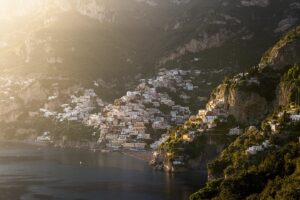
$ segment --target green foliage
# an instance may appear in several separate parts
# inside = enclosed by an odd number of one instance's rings
[[[203,135],[197,135],[192,142],[187,145],[185,145],[185,150],[184,150],[186,155],[189,155],[190,158],[195,158],[200,155],[202,151],[203,152],[205,145],[207,141],[207,137]]]
[[[228,132],[230,128],[234,127],[238,125],[237,121],[233,115],[229,115],[228,117],[223,120],[220,120],[219,118],[214,121],[216,123],[217,129],[218,130],[225,130],[223,131]]]
[[[300,66],[299,64],[295,64],[292,68],[290,68],[288,72],[284,75],[282,81],[283,81],[290,92],[288,98],[290,103],[293,103],[299,106],[300,104]]]
[[[208,185],[190,197],[193,199],[211,199],[215,197],[217,199],[247,199],[267,199],[271,197],[275,199],[297,199],[300,194],[299,164],[300,156],[300,144],[292,142],[279,149],[274,149],[263,157],[257,166],[243,166],[242,169],[236,170],[231,166],[226,169],[230,169],[232,175],[223,179],[216,189],[212,192]],[[210,166],[211,169],[216,169],[216,165],[221,169],[229,163],[220,158],[214,162]]]
[[[221,180],[219,185],[213,190],[208,187],[209,183],[195,194],[191,196],[191,199],[220,199],[224,200],[231,199],[246,199],[250,200],[259,199],[295,199],[300,198],[300,147],[298,142],[300,134],[299,123],[290,123],[288,119],[288,114],[284,112],[279,116],[275,114],[266,119],[262,125],[264,127],[263,131],[253,128],[247,130],[244,134],[240,136],[225,149],[216,160],[208,164],[208,173],[212,181],[217,180]],[[280,120],[284,129],[280,134],[272,135],[266,125],[268,120],[273,119]],[[260,144],[266,140],[270,141],[271,146],[254,155],[245,154],[248,147]]]
[[[221,183],[222,183],[223,179],[217,179],[215,180],[214,180],[207,182],[206,186],[202,189],[195,193],[191,195],[189,199],[191,200],[204,199],[210,199],[217,195],[218,193],[219,188]]]
[[[224,200],[231,199],[246,199],[250,200],[259,199],[300,199],[300,146],[299,141],[300,131],[300,123],[291,123],[288,115],[285,111],[282,116],[274,115],[269,117],[261,124],[262,130],[258,130],[254,128],[247,130],[244,134],[240,136],[223,151],[216,160],[208,164],[208,169],[209,177],[213,179],[209,181],[206,186],[191,196],[190,199],[194,200],[199,199],[220,199]],[[278,91],[278,85],[282,84],[289,93],[289,103],[292,104],[300,105],[300,64],[296,64],[286,72],[284,68],[282,71],[275,71],[268,67],[258,70],[258,68],[251,68],[248,75],[241,78],[237,81],[230,80],[226,78],[223,83],[227,88],[240,90],[249,93],[256,93],[270,102],[274,102]],[[276,52],[287,44],[295,40],[300,38],[300,27],[297,27],[280,40],[275,46],[266,53],[262,59],[262,64],[270,64]],[[254,155],[246,153],[246,150],[250,147],[263,144],[262,143],[269,139],[271,145]],[[270,120],[274,120],[280,124],[280,133],[273,135],[271,133]],[[259,84],[251,84],[249,80],[255,77],[259,82]],[[213,189],[209,186],[218,180],[218,184]],[[213,93],[211,98],[214,98],[219,89],[218,87]],[[219,126],[223,126],[220,121],[216,121]],[[285,73],[283,77],[279,73]]]

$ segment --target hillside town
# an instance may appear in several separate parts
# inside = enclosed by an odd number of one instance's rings
[[[44,107],[40,109],[40,113],[47,118],[53,118],[60,122],[65,121],[80,121],[99,130],[100,134],[98,144],[104,144],[107,149],[112,150],[143,150],[150,147],[154,140],[159,139],[159,137],[153,138],[153,134],[158,131],[167,129],[173,125],[178,124],[182,124],[191,116],[191,111],[189,107],[178,103],[190,98],[189,93],[193,93],[199,87],[194,85],[190,77],[196,76],[201,74],[201,70],[181,70],[175,69],[171,70],[161,69],[155,78],[146,79],[142,79],[134,91],[128,91],[125,96],[118,99],[112,104],[106,104],[98,97],[93,89],[85,89],[81,88],[81,91],[69,96],[69,103],[61,104],[59,110],[52,110],[48,108],[46,103]],[[48,102],[55,100],[58,96],[54,95],[48,97]],[[173,93],[176,94],[175,98],[169,95]],[[99,86],[94,82],[95,87]]]
[[[131,91],[127,91],[125,95],[117,99],[112,103],[108,103],[101,99],[101,93],[98,89],[104,86],[103,80],[94,80],[88,85],[82,85],[76,81],[61,77],[56,78],[46,77],[36,77],[25,79],[16,76],[12,77],[1,76],[1,104],[7,111],[11,117],[6,117],[4,122],[10,123],[15,121],[23,113],[31,119],[43,118],[56,125],[63,123],[71,124],[78,123],[94,129],[93,136],[98,137],[96,144],[97,148],[111,150],[137,150],[154,149],[162,143],[167,137],[166,130],[175,125],[180,125],[190,118],[193,113],[197,112],[195,108],[191,108],[191,102],[202,102],[203,106],[208,99],[203,96],[203,88],[211,88],[212,84],[207,76],[219,75],[221,73],[226,73],[222,70],[211,70],[207,71],[195,70],[165,69],[164,68],[159,70],[154,78],[142,79],[138,80],[137,87]],[[38,131],[33,127],[24,132],[35,136],[35,140],[38,142],[54,144],[53,131],[47,129]],[[205,114],[205,119],[209,127],[213,127],[216,111],[220,115],[221,104]],[[26,112],[21,111],[17,111],[19,104],[27,104]],[[16,128],[16,132],[23,132],[23,129]],[[36,101],[38,104],[30,104],[31,101]],[[10,107],[4,106],[7,104],[11,105]],[[28,93],[33,94],[28,97]],[[202,111],[198,111],[200,116]],[[198,108],[198,105],[193,106]]]

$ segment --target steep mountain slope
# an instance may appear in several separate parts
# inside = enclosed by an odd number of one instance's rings
[[[214,94],[212,98],[214,103],[218,99],[223,99],[225,107],[229,113],[233,115],[240,123],[256,125],[260,126],[260,128],[253,126],[246,128],[245,132],[234,140],[216,159],[208,165],[209,181],[206,186],[198,192],[191,196],[192,199],[297,199],[300,197],[299,190],[299,138],[300,134],[299,129],[299,64],[293,64],[299,62],[299,55],[300,28],[298,27],[291,31],[266,53],[258,67],[252,68],[248,73],[239,75],[225,81],[224,85],[230,86],[220,86]]]
[[[63,74],[81,79],[91,79],[100,78],[108,80],[115,79],[120,89],[119,97],[125,90],[124,83],[134,82],[132,78],[142,74],[152,74],[157,66],[174,67],[221,68],[237,66],[237,70],[244,66],[250,66],[256,63],[261,53],[284,32],[298,22],[299,14],[299,5],[296,0],[280,1],[251,1],[185,0],[181,1],[171,0],[160,1],[156,0],[121,0],[106,1],[102,0],[50,1],[34,0],[28,1],[15,0],[7,2],[2,0],[0,22],[2,29],[0,36],[0,68],[6,72],[21,73],[38,73]]]
[[[157,80],[147,83],[146,91],[156,98],[151,111],[165,114],[155,119],[158,125],[164,120],[168,122],[171,116],[183,119],[174,112],[162,113],[170,110],[162,106],[162,110],[156,109],[164,101],[171,105],[175,99],[179,102],[174,109],[185,110],[179,106],[189,107],[194,114],[196,107],[203,105],[204,98],[223,76],[247,67],[259,61],[259,55],[263,52],[279,37],[298,23],[299,13],[299,3],[295,0],[282,1],[252,0],[233,1],[205,0],[168,0],[164,1],[154,0],[114,0],[110,1],[98,0],[69,0],[59,1],[35,0],[27,1],[2,1],[0,23],[3,30],[0,34],[0,62],[2,89],[0,106],[1,126],[11,136],[17,135],[21,138],[40,135],[53,124],[56,139],[63,137],[65,131],[76,132],[75,138],[80,139],[81,133],[73,130],[86,130],[93,140],[97,139],[101,128],[91,128],[82,123],[82,119],[91,118],[108,117],[111,123],[111,113],[125,106],[120,103],[120,99],[127,97],[126,91],[140,92],[135,89],[140,83],[157,76]],[[249,99],[243,87],[250,80],[239,80],[246,79],[243,75],[236,80],[242,83],[240,90],[234,90],[237,84],[233,80],[215,92],[210,101],[212,109],[215,105],[213,100],[224,99],[229,113],[239,120],[233,124],[257,121],[272,110],[270,103],[274,95],[271,89],[267,92],[255,93]],[[273,82],[279,82],[280,77],[275,73],[264,73],[258,75],[257,79],[251,79],[250,89],[258,81],[267,82],[265,87],[274,86]],[[163,83],[163,87],[154,88],[166,79],[160,75],[162,68],[171,78],[172,87]],[[188,72],[197,72],[188,80],[173,74],[174,69],[178,75],[182,69]],[[130,107],[140,108],[132,105],[147,98],[148,93],[144,98],[134,96],[135,103],[129,102]],[[64,116],[68,110],[68,120],[59,121],[54,115]],[[108,103],[111,112],[101,113]],[[254,69],[255,74],[258,70],[267,71],[262,62],[260,69]],[[270,55],[266,55],[268,62],[276,50],[271,50]],[[71,129],[67,121],[70,119],[75,121]],[[40,127],[34,127],[34,121],[39,121]],[[78,110],[83,113],[77,121]],[[258,108],[250,101],[257,101]],[[49,119],[40,118],[44,113]],[[240,96],[239,101],[234,101],[236,96]],[[73,110],[73,102],[77,110]],[[237,112],[240,108],[244,112]],[[65,108],[65,104],[71,104]],[[146,104],[142,109],[150,105]],[[199,129],[196,125],[193,129]],[[227,131],[227,127],[222,131]]]
[[[158,149],[158,156],[154,157],[153,164],[160,166],[164,163],[164,167],[176,171],[176,167],[171,163],[179,161],[182,163],[181,168],[196,168],[200,166],[190,164],[195,158],[197,163],[202,163],[201,168],[210,159],[216,155],[225,146],[229,144],[235,139],[234,135],[239,134],[246,126],[253,125],[260,125],[262,120],[264,119],[275,110],[281,107],[285,107],[291,105],[291,99],[297,99],[297,85],[283,80],[283,74],[287,72],[292,65],[299,62],[300,48],[299,42],[300,28],[296,27],[285,35],[280,41],[264,54],[259,65],[251,68],[248,72],[242,73],[232,77],[228,77],[212,92],[205,109],[199,111],[197,115],[190,118],[184,125],[172,128],[168,132],[168,136],[163,137],[162,143]],[[266,61],[268,57],[269,62]]]

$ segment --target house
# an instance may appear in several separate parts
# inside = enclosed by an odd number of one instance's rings
[[[152,102],[153,106],[155,107],[159,107],[160,105],[160,103],[158,102]]]
[[[198,111],[198,114],[199,118],[203,119],[204,118],[206,114],[206,110],[204,109],[202,109]]]
[[[106,147],[114,150],[118,150],[122,147],[119,142],[113,143],[115,142],[111,142],[111,143],[106,144]]]
[[[125,143],[121,145],[124,147],[122,148],[129,150],[144,150],[146,146],[146,143]]]
[[[177,111],[171,111],[170,114],[172,118],[176,118],[177,114]]]
[[[104,137],[108,140],[113,140],[118,138],[118,135],[116,134],[108,134]]]
[[[238,135],[242,134],[243,130],[243,129],[238,128],[240,127],[234,127],[236,128],[231,128],[229,131],[228,135],[234,136],[232,135]]]
[[[192,141],[191,135],[187,134],[183,134],[182,137],[183,141],[188,142]]]
[[[246,151],[247,154],[253,155],[257,154],[257,152],[263,151],[263,148],[260,144],[259,146],[255,146],[249,147]]]
[[[127,141],[127,139],[128,135],[119,135],[118,140],[118,141],[122,141],[123,142]]]
[[[216,127],[217,126],[216,123],[212,122],[213,123],[209,123],[207,124],[208,128],[208,129],[212,129]]]
[[[162,121],[156,121],[152,123],[152,128],[155,129],[162,129],[164,126],[164,122]]]
[[[36,141],[39,142],[51,142],[50,133],[48,132],[44,132],[42,136],[37,137]]]
[[[208,113],[207,111],[205,118],[204,119],[204,123],[211,124],[219,117],[216,115],[211,111],[209,111]]]
[[[268,148],[270,145],[270,141],[269,140],[265,140],[262,144],[263,148]]]
[[[275,134],[279,133],[280,129],[280,124],[278,123],[273,122],[269,122],[269,123],[271,130],[272,133]]]
[[[293,122],[299,122],[300,120],[300,114],[292,114],[291,113],[290,118]]]
[[[205,131],[205,129],[201,127],[202,128],[197,129],[197,132],[202,133],[206,132]]]
[[[150,134],[138,134],[137,139],[142,139],[147,140],[151,139],[151,138]]]
[[[189,91],[193,91],[194,89],[194,87],[192,83],[186,83],[185,87],[183,88]]]
[[[139,129],[145,129],[145,127],[144,122],[135,122],[134,124],[134,128],[138,130]]]

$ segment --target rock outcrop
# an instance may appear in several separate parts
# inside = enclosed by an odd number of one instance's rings
[[[300,62],[300,26],[291,31],[285,36],[273,47],[264,55],[258,68],[257,71],[252,74],[248,73],[242,73],[227,81],[226,81],[221,85],[212,93],[210,102],[215,102],[224,101],[228,114],[233,115],[240,123],[247,124],[257,124],[276,108],[276,107],[288,105],[291,88],[284,82],[279,79],[287,69],[294,64]],[[274,98],[270,98],[264,93],[274,93]],[[267,86],[265,86],[271,82],[276,85],[271,88]],[[274,82],[274,76],[276,77]]]

